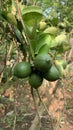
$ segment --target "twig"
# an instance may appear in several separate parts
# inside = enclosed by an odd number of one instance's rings
[[[62,79],[59,79],[56,84],[54,89],[53,90],[52,94],[55,94],[58,88],[59,86],[60,88],[61,80]]]
[[[40,127],[38,125],[39,123],[39,122],[38,118],[37,113],[33,121],[32,120],[32,124],[30,128],[28,129],[31,130],[36,130],[37,128],[38,127]],[[39,116],[41,117],[44,111],[44,110],[41,106],[37,109],[39,109]],[[37,129],[39,130],[41,129],[39,128]]]
[[[64,112],[66,111],[66,99],[64,91],[63,81],[61,81],[62,85],[62,92],[64,100],[64,108],[59,118],[59,120],[55,129],[55,130],[59,130],[60,125],[62,117],[64,116]]]
[[[31,50],[30,52],[30,47],[31,43],[30,45],[30,40],[27,34],[25,25],[22,17],[21,10],[20,9],[18,0],[16,0],[17,9],[18,9],[19,18],[21,22],[23,29],[22,34],[26,44],[26,46],[30,46],[28,47],[27,48],[27,57],[28,61],[30,61],[29,56],[30,58],[31,53],[30,55]]]
[[[51,130],[53,130],[53,120],[50,113],[49,112],[46,106],[40,96],[38,89],[36,90],[40,101],[44,107],[47,112],[48,113],[51,125]]]
[[[1,84],[2,81],[4,69],[6,68],[7,56],[7,42],[6,45],[6,50],[4,60],[4,65],[2,71],[1,70],[0,82]]]
[[[16,124],[16,115],[15,113],[14,123],[13,130],[15,130]]]
[[[30,45],[29,40],[27,36],[26,29],[22,18],[21,11],[20,9],[18,0],[16,0],[17,9],[18,9],[19,18],[21,22],[23,27],[24,35],[23,34],[26,44],[28,45],[29,43]]]
[[[9,57],[13,47],[13,43],[11,43],[7,54],[7,59]]]
[[[15,130],[16,124],[16,123],[17,115],[16,117],[17,114],[15,102],[16,102],[15,95],[14,97],[14,113],[15,115],[14,119],[13,130]],[[16,90],[15,91],[16,93]]]
[[[32,86],[31,88],[31,92],[34,103],[37,113],[37,115],[40,122],[40,117],[38,111],[38,109],[34,95],[33,88]]]

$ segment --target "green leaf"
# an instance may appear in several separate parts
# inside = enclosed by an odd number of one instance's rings
[[[57,44],[57,45],[64,44],[68,44],[68,40],[66,34],[63,33],[59,35],[55,38],[55,40]]]
[[[31,13],[35,12],[38,13],[42,15],[42,11],[40,7],[38,6],[24,6],[23,10],[22,11],[22,15],[23,15],[33,12]]]
[[[57,35],[59,33],[59,29],[54,26],[53,26],[46,28],[44,31],[44,33],[48,33],[53,35]]]
[[[26,32],[28,36],[31,40],[36,38],[37,37],[37,33],[36,24],[35,22],[35,25],[32,26],[34,27],[26,25]]]
[[[2,15],[2,11],[0,9],[0,20],[4,20],[4,19]]]
[[[24,5],[24,8],[21,13],[22,13],[22,17],[25,24],[28,25],[33,26],[36,21],[37,21],[37,23],[41,20],[43,15],[42,16],[42,12],[41,8],[40,8],[36,6],[29,6],[25,7]]]
[[[14,15],[10,12],[5,11],[1,13],[3,14],[2,15],[4,19],[8,21],[11,25],[16,26],[17,26],[17,22],[15,16],[16,15]]]
[[[53,26],[57,26],[58,22],[58,17],[53,17],[50,21]]]
[[[51,47],[55,46],[54,37],[53,35],[47,34],[45,33],[41,35],[40,36],[37,41],[36,45],[35,54],[38,54],[41,48],[41,47],[45,46],[46,51],[47,53],[47,49],[48,51]],[[46,47],[47,44],[48,50]],[[43,50],[44,52],[44,49]]]
[[[51,49],[58,51],[56,52],[59,53],[63,53],[69,50],[70,50],[70,45],[68,41],[68,39],[66,35],[66,34],[63,33],[63,34],[58,35],[55,39],[56,46],[52,47]]]
[[[30,48],[32,55],[33,59],[34,58],[36,45],[36,40],[31,40],[30,44],[31,42],[30,47]]]
[[[14,32],[16,36],[16,37],[20,43],[23,43],[23,39],[20,31],[15,27],[14,28]]]
[[[49,46],[46,44],[45,44],[39,49],[38,54],[44,54],[44,53],[48,54],[49,50]]]
[[[19,46],[21,51],[22,51],[24,56],[26,57],[26,50],[27,52],[25,41],[24,41],[21,33],[15,26],[14,28],[14,32],[17,39],[17,41],[21,43]]]

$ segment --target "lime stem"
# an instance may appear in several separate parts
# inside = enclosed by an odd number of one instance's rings
[[[34,103],[36,110],[39,121],[40,124],[40,117],[38,111],[38,106],[37,106],[34,94],[33,87],[31,87],[31,92]]]
[[[52,117],[47,108],[45,104],[41,98],[39,93],[38,89],[36,89],[39,99],[42,104],[47,112],[49,116],[51,125],[51,130],[53,130],[53,121]]]

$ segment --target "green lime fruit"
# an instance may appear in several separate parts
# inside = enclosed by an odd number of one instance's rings
[[[34,60],[34,65],[36,69],[42,72],[46,72],[49,68],[50,70],[50,68],[52,64],[52,59],[50,55],[48,54],[39,54],[39,56],[38,54]]]
[[[24,78],[28,77],[31,73],[32,72],[31,65],[29,62],[20,62],[19,64],[18,62],[14,68],[14,75],[19,78]]]
[[[59,29],[53,26],[49,27],[44,30],[44,33],[48,33],[53,35],[57,35],[59,31]]]
[[[61,65],[62,65],[63,69],[66,69],[67,65],[67,64],[66,60],[56,60],[57,63]]]
[[[46,22],[42,21],[39,23],[39,28],[40,30],[44,30],[46,28],[47,24]]]
[[[36,73],[32,73],[29,78],[29,83],[31,86],[32,87],[36,89],[41,86],[41,85],[43,81],[43,79],[41,75]]]
[[[60,77],[63,77],[64,75],[64,69],[62,64],[56,60],[54,62],[57,69],[59,71]]]
[[[52,82],[58,80],[60,78],[60,74],[57,68],[53,65],[52,66],[49,70],[48,72],[44,73],[44,78],[47,80]]]

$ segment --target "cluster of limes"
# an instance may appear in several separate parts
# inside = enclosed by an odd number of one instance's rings
[[[57,80],[61,78],[64,74],[64,68],[65,70],[67,63],[66,65],[66,61],[62,60],[57,60],[53,61],[52,57],[48,54],[39,54],[34,58],[33,63],[33,64],[32,66],[30,62],[20,62],[15,65],[14,70],[14,75],[19,78],[24,78],[28,77],[29,79],[29,83],[31,86],[32,87],[36,89],[41,86],[42,83],[44,78],[49,81],[52,82]]]

